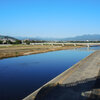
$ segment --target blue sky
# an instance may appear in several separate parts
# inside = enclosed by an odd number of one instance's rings
[[[86,34],[100,34],[100,0],[0,0],[0,34],[4,35],[17,36],[37,37],[54,37],[58,38],[63,37],[69,37]]]

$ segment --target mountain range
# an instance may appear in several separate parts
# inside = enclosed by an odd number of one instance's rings
[[[66,38],[67,37],[63,38],[48,38],[34,37],[23,37],[25,36],[21,37],[17,37],[5,36],[0,35],[0,40],[3,39],[8,39],[17,40],[15,39],[23,40],[27,39],[34,40],[39,40],[52,41],[87,41],[85,40],[94,41],[100,41],[100,35],[99,34],[95,34],[91,35],[89,34],[87,35],[83,35],[74,37],[70,37]]]
[[[15,38],[10,36],[6,36],[0,35],[0,40],[14,40],[14,41],[18,39]]]
[[[21,39],[25,39],[36,40],[40,40],[53,41],[87,41],[85,40],[94,41],[100,41],[100,35],[99,34],[95,34],[91,35],[90,34],[86,35],[83,35],[74,37],[70,37],[66,38],[67,37],[63,38],[48,38],[34,37],[35,38],[31,37],[17,37],[15,38]]]
[[[65,38],[62,40],[67,41],[72,41],[70,40],[75,41],[87,41],[85,40],[94,41],[100,41],[100,35],[98,34],[95,34],[91,35],[86,35],[78,36],[69,38]]]

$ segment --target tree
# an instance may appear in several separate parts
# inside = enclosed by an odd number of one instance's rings
[[[6,43],[4,44],[11,44],[14,43],[10,40],[6,40]]]
[[[16,40],[16,41],[12,43],[14,44],[21,44],[23,42],[20,40]]]
[[[0,44],[3,44],[3,41],[0,40]]]
[[[28,40],[27,40],[23,41],[28,45],[32,42]]]

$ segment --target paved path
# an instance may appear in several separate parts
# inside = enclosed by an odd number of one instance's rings
[[[97,98],[99,96],[96,94],[100,94],[100,85],[97,84],[100,84],[99,74],[100,66],[100,51],[97,51],[95,52],[86,58],[82,60],[78,63],[73,66],[69,69],[64,72],[55,78],[45,85],[44,86],[42,89],[42,87],[38,90],[30,95],[26,98],[23,100],[34,100],[34,97],[36,96],[36,98],[35,100],[100,100],[100,98],[98,99],[93,99],[96,95]],[[51,84],[52,85],[50,85],[47,84]],[[97,80],[98,77],[98,82]],[[48,85],[49,86],[45,86],[47,85]],[[95,94],[94,92],[95,90]],[[58,83],[60,84],[57,84]],[[36,95],[37,94],[37,97]],[[92,96],[92,99],[91,98]]]
[[[79,68],[76,68],[78,69],[67,78],[62,82],[63,84],[70,83],[78,81],[83,80],[90,78],[96,77],[98,74],[100,67],[100,51],[98,51],[92,54],[92,55],[87,58],[89,59],[86,59],[82,62],[80,64],[79,66],[78,64]]]

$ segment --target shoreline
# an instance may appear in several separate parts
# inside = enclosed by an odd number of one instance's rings
[[[28,55],[37,54],[50,52],[62,50],[67,50],[76,48],[80,48],[84,46],[29,46],[25,45],[23,46],[8,46],[3,48],[2,46],[0,49],[0,59],[2,59],[14,57],[24,56]]]
[[[81,68],[81,67],[84,63],[85,62],[86,62],[98,52],[99,51],[96,51],[92,53],[77,63],[72,66],[68,69],[63,72],[48,82],[36,90],[34,91],[30,94],[21,100],[34,100],[37,95],[42,88],[47,86],[51,84],[51,85],[64,84],[64,80],[68,79],[71,75],[72,77],[73,72],[74,73]],[[97,76],[94,75],[96,79]],[[70,84],[70,82],[67,83]],[[75,81],[77,81],[76,79]],[[87,78],[88,78],[88,77],[87,76]],[[73,79],[74,79],[74,78],[73,77]],[[81,78],[81,80],[82,80],[82,79]],[[73,80],[72,79],[72,81],[73,81]]]

